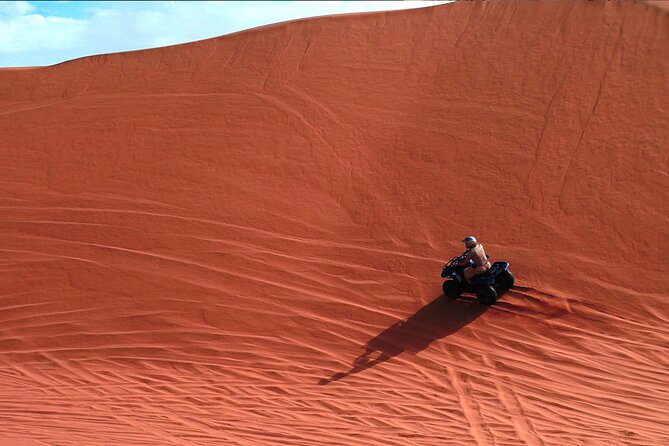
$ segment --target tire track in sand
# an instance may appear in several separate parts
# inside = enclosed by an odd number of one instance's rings
[[[469,425],[469,430],[471,437],[475,440],[477,445],[482,446],[495,446],[492,434],[489,429],[485,424],[479,408],[474,399],[473,392],[471,386],[469,385],[467,375],[459,376],[461,373],[449,366],[448,371],[451,383],[458,396],[460,406]]]
[[[537,434],[535,429],[530,420],[525,414],[523,410],[517,394],[511,388],[501,384],[497,379],[493,379],[494,385],[497,391],[498,397],[504,408],[506,413],[510,415],[512,425],[519,439],[529,446],[546,446]],[[484,363],[492,370],[497,369],[489,357],[484,355],[483,358]]]

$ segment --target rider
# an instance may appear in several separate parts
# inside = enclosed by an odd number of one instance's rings
[[[461,260],[457,264],[457,266],[466,266],[463,272],[467,282],[470,283],[473,276],[482,274],[483,273],[490,269],[491,265],[485,252],[482,244],[478,243],[476,238],[472,236],[467,236],[462,240],[465,244],[466,250],[461,257]],[[467,266],[470,260],[474,262],[474,266]]]

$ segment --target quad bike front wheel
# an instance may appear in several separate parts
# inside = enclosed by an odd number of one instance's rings
[[[498,295],[496,290],[491,286],[479,286],[476,290],[476,294],[477,298],[480,303],[488,306],[493,304],[497,299]]]
[[[457,284],[455,284],[452,280],[448,280],[443,283],[442,288],[444,295],[452,299],[456,299],[460,294]]]

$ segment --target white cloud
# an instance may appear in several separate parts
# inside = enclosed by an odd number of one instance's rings
[[[0,62],[7,58],[11,59],[11,53],[23,53],[35,51],[39,52],[45,50],[64,49],[72,47],[76,44],[77,36],[82,33],[85,28],[86,22],[69,18],[55,17],[47,17],[37,14],[27,14],[6,19],[0,18]]]
[[[0,2],[0,66],[48,65],[87,55],[123,51],[175,44],[212,37],[262,25],[305,17],[339,13],[394,9],[403,9],[437,4],[445,2],[406,1],[367,1],[277,2],[271,1],[235,2],[101,2],[84,18],[76,19],[69,17],[45,16],[33,13],[37,8],[28,2]]]
[[[2,1],[0,4],[0,16],[8,16],[10,17],[23,15],[33,11],[36,8],[27,1]]]

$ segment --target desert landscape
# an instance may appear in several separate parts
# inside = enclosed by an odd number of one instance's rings
[[[88,57],[46,67],[0,70],[0,446],[415,445],[669,445],[669,283],[663,257],[669,246],[669,11],[644,2],[458,2],[424,9],[329,16],[283,23],[177,46]],[[462,238],[471,233],[483,243],[492,260],[510,261],[517,285],[489,307],[470,296],[452,300],[442,296],[440,270],[445,261],[462,252]]]

